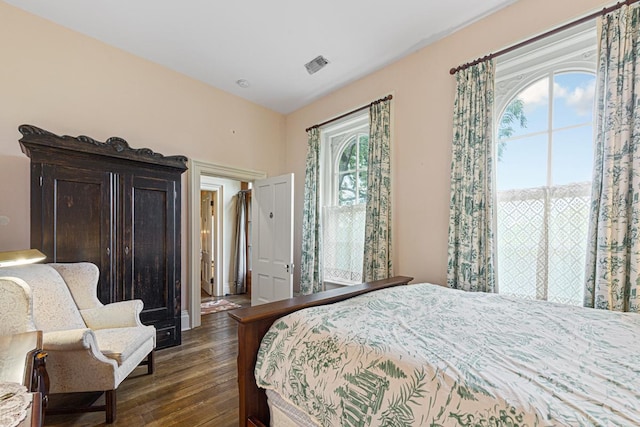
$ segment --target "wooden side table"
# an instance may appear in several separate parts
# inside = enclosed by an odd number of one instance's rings
[[[30,393],[32,398],[31,407],[26,417],[17,427],[42,427],[44,422],[44,409],[42,399],[42,394],[38,392],[34,393]]]
[[[44,411],[48,398],[49,380],[46,370],[46,354],[42,349],[42,331],[31,331],[12,335],[0,336],[0,353],[2,357],[0,364],[0,381],[17,383],[25,386],[30,393],[32,399],[30,412],[19,426],[39,426],[43,425]]]

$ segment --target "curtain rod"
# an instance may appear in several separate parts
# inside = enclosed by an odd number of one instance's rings
[[[625,5],[630,5],[639,1],[639,0],[627,0],[605,8],[600,11],[591,14],[578,19],[534,37],[511,46],[494,53],[492,53],[468,63],[450,69],[450,74],[453,75],[460,71],[477,64],[494,58],[510,52],[550,36],[578,25],[609,13],[618,9]]]
[[[385,97],[377,100],[370,103],[357,108],[349,112],[343,114],[339,116],[328,120],[319,124],[314,125],[304,130],[307,132],[312,129],[317,128],[336,121],[355,113],[363,110],[373,105],[392,99],[393,98],[392,94]],[[636,0],[636,1],[640,1],[640,0]]]

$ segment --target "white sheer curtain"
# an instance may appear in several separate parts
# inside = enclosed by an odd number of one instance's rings
[[[328,206],[324,208],[323,250],[324,274],[324,280],[337,283],[362,283],[362,271],[364,247],[365,204],[358,205],[336,206]]]
[[[581,305],[583,300],[584,266],[586,255],[586,241],[591,184],[586,182],[563,185],[500,191],[497,195],[497,259],[500,293],[512,295],[528,299],[546,300],[566,304]]]

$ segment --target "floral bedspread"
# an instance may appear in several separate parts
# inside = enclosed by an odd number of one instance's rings
[[[310,415],[320,426],[640,426],[640,315],[574,307],[544,302],[528,301],[495,294],[468,293],[428,284],[417,284],[383,290],[334,304],[302,310],[277,320],[263,339],[255,370],[258,386],[274,390]]]

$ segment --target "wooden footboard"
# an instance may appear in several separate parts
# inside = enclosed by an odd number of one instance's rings
[[[239,426],[263,425],[268,426],[270,418],[265,390],[258,387],[254,375],[254,369],[261,340],[275,320],[288,314],[304,308],[334,303],[376,290],[407,284],[414,278],[398,276],[390,278],[327,291],[310,295],[300,296],[289,299],[252,307],[237,309],[229,312],[230,316],[238,322],[238,357],[237,361],[239,394]]]

